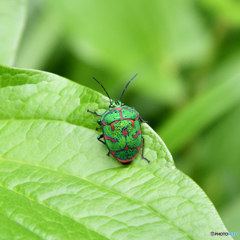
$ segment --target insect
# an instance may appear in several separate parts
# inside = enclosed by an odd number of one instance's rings
[[[142,150],[141,157],[147,161],[150,162],[148,159],[143,156],[144,152],[144,138],[141,131],[141,123],[139,122],[148,123],[142,119],[137,111],[133,108],[125,105],[121,100],[125,91],[129,84],[137,75],[136,73],[127,84],[124,89],[121,95],[120,100],[111,99],[108,93],[101,83],[97,79],[93,77],[93,79],[99,83],[106,93],[110,101],[109,107],[103,114],[99,114],[93,111],[87,110],[89,112],[95,114],[101,118],[97,121],[100,126],[95,130],[102,129],[104,133],[100,135],[96,138],[107,146],[109,150],[108,154],[107,152],[108,157],[110,153],[119,161],[123,163],[128,164],[136,157],[140,149],[142,142]],[[103,137],[105,141],[102,140]]]

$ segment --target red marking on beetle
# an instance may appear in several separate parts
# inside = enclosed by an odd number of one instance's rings
[[[125,150],[127,151],[129,148],[127,144],[126,145],[124,149]]]
[[[109,140],[113,142],[117,142],[119,140],[115,139],[114,139],[110,137],[109,137],[106,135],[104,135],[105,140]]]
[[[117,110],[119,111],[121,117],[122,118],[116,121],[125,120],[131,120],[135,121],[139,119],[139,116],[134,109],[130,109],[122,107],[119,108],[116,108],[112,110],[105,116],[104,117],[102,123],[104,125],[108,125],[110,124],[106,124],[104,121],[106,116],[111,113]],[[132,120],[134,119],[125,119],[123,118],[121,110],[123,109],[127,109],[126,110],[134,112],[138,115],[136,119]],[[133,126],[134,128],[134,123],[132,124]],[[115,120],[114,122],[116,122]]]
[[[133,138],[137,138],[140,133],[141,135],[141,127],[138,132],[133,136]]]
[[[112,132],[113,131],[114,131],[115,128],[113,124],[118,121],[120,121],[118,120],[116,121],[115,121],[110,124]],[[108,125],[107,123],[106,125]]]
[[[138,117],[134,120],[132,119],[126,119],[118,120],[114,121],[109,124],[107,124],[103,122],[101,122],[103,126],[110,125],[111,126],[111,130],[114,131],[115,127],[114,128],[114,123],[124,120],[131,121],[133,127],[135,127],[135,121],[136,121],[140,118]]]
[[[126,119],[132,122],[132,126],[135,127],[135,125],[134,120],[130,119]]]
[[[118,107],[120,108],[116,108],[110,111],[108,114],[116,110],[119,110],[121,112],[122,109],[127,109],[125,110],[136,112],[134,110],[122,107]]]
[[[119,111],[121,118],[121,120],[124,120],[123,117],[121,110]]]
[[[128,133],[127,129],[124,128],[122,131],[122,133],[125,137],[126,139],[126,136],[130,133]]]
[[[132,122],[132,126],[135,127],[135,121],[139,120],[139,116],[137,116],[137,118],[133,120],[134,119],[125,119],[131,121]]]
[[[138,147],[130,148],[126,145],[125,149],[117,151],[111,151],[110,149],[111,154],[119,161],[125,163],[133,161],[136,156],[138,153],[141,146],[141,143]],[[136,153],[132,158],[124,160],[121,159],[116,156],[116,152],[118,152],[126,150],[126,148],[131,149],[137,149],[137,152]]]

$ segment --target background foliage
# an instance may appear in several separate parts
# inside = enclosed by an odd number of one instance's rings
[[[240,152],[239,147],[240,123],[240,47],[240,5],[238,1],[212,1],[202,0],[196,1],[186,0],[160,1],[156,0],[135,2],[126,0],[114,3],[110,0],[98,1],[93,0],[85,1],[72,0],[70,5],[66,0],[53,1],[49,0],[43,1],[29,1],[26,25],[16,56],[15,61],[2,55],[1,64],[10,65],[17,67],[30,68],[52,72],[73,80],[91,88],[102,91],[100,87],[90,77],[94,76],[100,80],[112,97],[118,98],[127,81],[138,71],[138,76],[130,85],[124,97],[124,102],[138,109],[144,119],[149,120],[151,126],[161,137],[168,147],[173,156],[177,167],[189,176],[200,185],[214,203],[229,231],[239,231],[240,179]],[[25,1],[15,1],[11,0],[12,6],[19,20],[8,23],[16,30],[16,42],[10,44],[9,40],[13,37],[6,33],[0,36],[6,51],[16,52],[26,14]],[[10,11],[5,8],[4,0],[0,2],[1,15]],[[3,36],[10,36],[4,40]]]

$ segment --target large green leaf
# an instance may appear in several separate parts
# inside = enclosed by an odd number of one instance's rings
[[[24,26],[26,14],[26,8],[27,0],[0,0],[0,56],[0,64],[8,65],[10,66],[13,64],[15,56],[20,39],[21,34]]]
[[[145,155],[151,160],[150,165],[138,156],[130,166],[124,166],[111,156],[106,156],[107,150],[105,146],[97,141],[98,132],[95,130],[97,117],[87,112],[88,108],[102,113],[109,104],[107,98],[98,93],[58,76],[43,72],[0,67],[0,182],[0,239],[7,239],[146,239],[211,239],[210,231],[226,232],[226,229],[212,204],[205,194],[192,180],[175,168],[172,158],[163,142],[147,125],[143,123],[143,133],[146,139]]]

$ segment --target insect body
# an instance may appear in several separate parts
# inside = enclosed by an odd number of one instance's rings
[[[118,160],[123,163],[130,163],[136,156],[139,151],[141,146],[141,142],[143,142],[142,151],[141,157],[149,162],[151,162],[143,156],[144,148],[144,138],[141,131],[141,122],[147,122],[142,119],[137,111],[133,108],[127,106],[119,100],[111,99],[108,94],[104,87],[94,78],[103,88],[107,94],[110,100],[110,105],[108,109],[103,114],[99,114],[95,112],[89,110],[87,111],[102,117],[97,123],[101,126],[96,129],[102,129],[104,133],[98,136],[98,140],[107,145],[109,151],[107,155],[111,154]],[[122,94],[120,99],[121,99],[125,90],[130,82],[137,74],[128,82]],[[103,137],[105,141],[102,140]]]

